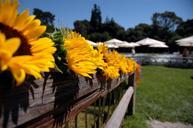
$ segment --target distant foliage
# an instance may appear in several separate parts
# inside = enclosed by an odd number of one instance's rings
[[[145,24],[146,23],[142,23],[136,26],[134,27],[136,28],[129,28],[126,32],[126,38],[125,40],[129,41],[127,42],[132,42],[132,41],[134,42],[142,39],[148,37],[152,37],[153,35],[152,29],[153,30],[151,25]]]
[[[181,17],[177,16],[174,12],[167,11],[160,13],[157,12],[152,15],[152,23],[150,24],[141,23],[132,28],[130,28],[126,29],[117,23],[113,18],[109,18],[107,17],[103,23],[102,20],[102,13],[99,6],[95,4],[94,5],[92,11],[91,9],[91,14],[90,21],[85,19],[83,20],[76,20],[74,23],[74,31],[78,32],[87,39],[97,42],[103,42],[110,39],[115,38],[126,41],[130,42],[134,42],[138,41],[147,37],[153,38],[158,40],[166,42],[166,43],[169,47],[169,52],[173,52],[178,50],[178,47],[175,41],[175,40],[193,35],[193,19],[190,19],[186,21],[183,21]],[[34,15],[36,15],[36,18],[40,19],[43,25],[47,25],[47,29],[46,32],[52,32],[59,29],[54,27],[54,25],[55,15],[50,12],[40,10],[40,9],[35,8],[33,12]]]
[[[121,37],[119,36],[125,32],[124,28],[114,21],[113,17],[111,20],[106,20],[103,25],[103,28],[101,28],[101,31],[106,32],[108,32],[110,36],[115,38],[119,38]]]
[[[178,50],[178,47],[175,41],[175,40],[193,35],[193,19],[190,19],[186,21],[183,21],[181,17],[177,16],[174,12],[167,11],[160,13],[157,12],[152,15],[152,23],[150,24],[141,23],[132,28],[130,28],[126,29],[117,23],[113,18],[109,18],[107,17],[103,23],[102,20],[102,13],[99,6],[95,4],[94,5],[92,11],[91,9],[91,14],[90,21],[85,19],[83,20],[76,20],[74,23],[74,31],[78,32],[87,39],[97,42],[103,42],[110,39],[115,38],[126,41],[130,42],[134,42],[138,41],[147,37],[153,38],[158,40],[166,42],[166,43],[169,47],[169,52],[173,52]],[[50,12],[44,11],[40,9],[35,8],[33,11],[33,14],[36,15],[36,18],[40,19],[43,25],[47,25],[47,29],[46,32],[51,33],[49,32],[53,32],[58,29],[54,27],[54,25],[55,15]]]
[[[90,40],[99,42],[100,41],[104,41],[108,40],[112,38],[124,39],[125,41],[126,34],[124,28],[117,23],[115,22],[113,18],[109,20],[108,17],[104,23],[102,23],[101,11],[99,6],[97,5],[95,3],[91,12],[91,16],[90,21],[86,20],[76,20],[74,23],[74,30],[78,32],[88,39]]]
[[[100,32],[94,32],[96,33],[92,33],[88,35],[88,38],[93,41],[98,42],[103,42],[107,40],[110,40],[111,38],[111,37],[108,32],[98,33]]]
[[[92,27],[89,21],[87,20],[78,20],[74,22],[74,26],[75,30],[76,31],[80,33],[81,33],[81,35],[85,36],[83,37],[87,37],[87,35],[89,35],[92,29]]]
[[[188,36],[192,36],[193,34],[193,19],[185,21],[180,24],[179,25],[177,28],[176,32],[178,33],[176,34],[180,34],[179,35],[184,37]]]
[[[54,25],[55,15],[50,12],[46,11],[42,11],[41,9],[35,8],[33,9],[33,13],[36,17],[36,18],[41,20],[42,25],[46,25],[47,26],[47,30],[45,31],[49,32],[53,32],[54,30]]]
[[[175,30],[180,23],[182,22],[182,18],[178,17],[174,12],[165,11],[164,13],[154,13],[152,19],[153,26],[154,25],[156,25],[168,31],[175,31]]]
[[[100,30],[101,28],[102,23],[102,19],[101,14],[100,7],[95,4],[94,3],[94,8],[92,10],[91,16],[90,23],[92,27],[92,31],[94,32]]]

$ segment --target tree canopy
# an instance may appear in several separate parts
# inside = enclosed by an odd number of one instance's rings
[[[175,12],[166,11],[164,12],[155,12],[152,16],[152,23],[150,24],[141,23],[131,28],[126,29],[117,23],[113,18],[108,18],[108,16],[104,22],[102,22],[102,13],[99,6],[95,4],[94,5],[92,11],[91,9],[91,14],[90,21],[85,19],[81,20],[76,20],[74,23],[74,30],[78,32],[88,39],[97,42],[102,41],[102,42],[110,39],[115,38],[126,41],[131,42],[139,41],[140,40],[147,37],[153,38],[162,41],[166,42],[166,43],[170,48],[170,52],[176,51],[177,50],[177,46],[175,40],[185,37],[193,35],[193,19],[188,19],[190,20],[183,21],[182,18],[176,15]],[[40,9],[35,8],[33,12],[33,13],[37,18],[41,20],[42,24],[47,26],[47,32],[53,32],[55,29],[54,25],[55,15],[50,12],[44,11]]]
[[[116,38],[130,42],[133,42],[138,41],[147,37],[153,38],[162,41],[166,42],[166,44],[170,46],[170,51],[172,52],[177,50],[177,46],[175,40],[179,39],[186,36],[193,35],[193,19],[191,20],[183,21],[181,17],[177,16],[174,12],[167,11],[160,13],[157,12],[152,15],[152,23],[150,24],[141,23],[132,28],[129,28],[126,30],[120,25],[112,18],[107,17],[103,24],[102,21],[100,6],[99,8],[95,3],[91,12],[91,16],[90,21],[84,20],[78,20],[74,22],[74,30],[80,33],[87,38],[93,41],[105,41],[112,38]]]
[[[188,19],[190,20],[185,21],[180,24],[179,25],[177,28],[176,33],[177,31],[177,35],[178,34],[181,36],[185,37],[193,35],[193,19]]]
[[[182,21],[182,18],[178,17],[174,12],[165,11],[164,13],[154,13],[152,19],[153,26],[154,25],[156,25],[162,28],[167,30],[168,31],[174,31],[177,27]]]
[[[92,28],[90,22],[87,20],[78,20],[74,22],[74,26],[75,30],[76,31],[80,33],[85,37],[87,37],[87,35],[89,35],[91,31]]]
[[[90,23],[92,27],[93,31],[98,31],[101,27],[102,23],[102,19],[101,14],[100,7],[95,4],[94,5],[94,6],[92,10],[91,15]]]
[[[33,9],[33,13],[36,17],[36,18],[41,20],[42,25],[46,25],[47,26],[47,30],[45,31],[49,32],[53,32],[54,30],[54,25],[55,15],[50,12],[46,11],[42,11],[41,9],[35,8]]]

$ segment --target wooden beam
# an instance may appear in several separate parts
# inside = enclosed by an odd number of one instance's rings
[[[42,98],[43,79],[35,81],[39,87],[34,89],[34,95],[35,99],[33,99],[31,93],[29,93],[25,86],[19,87],[12,90],[6,90],[0,89],[0,102],[1,108],[10,108],[10,111],[6,114],[12,113],[12,110],[18,110],[15,115],[18,115],[17,120],[17,124],[13,122],[11,116],[9,116],[7,126],[8,127],[26,126],[27,127],[39,127],[48,125],[49,126],[54,123],[55,109],[56,109],[59,115],[66,113],[66,120],[69,120],[73,118],[80,112],[86,109],[90,105],[96,101],[97,99],[106,95],[110,92],[118,87],[129,75],[123,75],[117,79],[114,79],[110,81],[102,80],[98,79],[95,74],[92,79],[87,79],[83,77],[79,76],[78,79],[68,79],[59,82],[55,82],[55,88],[53,91],[53,79],[47,79],[44,95]],[[4,117],[2,112],[0,118],[0,127],[2,127],[4,122],[3,121]],[[25,105],[26,104],[25,113],[20,106]],[[67,103],[66,107],[64,103]],[[57,102],[60,101],[60,103]],[[67,110],[66,108],[67,105]]]
[[[134,91],[133,87],[129,87],[122,98],[118,105],[113,113],[111,117],[108,121],[105,127],[106,128],[119,128],[126,112],[130,101],[133,93]]]
[[[135,74],[132,74],[128,79],[128,86],[131,87],[129,86],[133,87],[134,91],[132,96],[131,99],[130,103],[128,107],[128,110],[126,114],[128,115],[132,115],[135,114],[135,107],[136,93],[136,87],[135,78]]]

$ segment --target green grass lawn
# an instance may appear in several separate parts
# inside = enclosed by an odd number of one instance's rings
[[[144,66],[143,68],[142,66],[141,82],[137,88],[136,101],[136,113],[134,116],[128,117],[127,116],[122,125],[126,128],[147,128],[147,126],[146,121],[152,119],[160,120],[161,121],[178,122],[189,123],[193,124],[193,69],[189,69],[171,68],[159,66]]]

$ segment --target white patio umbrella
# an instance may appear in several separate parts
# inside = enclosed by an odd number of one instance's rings
[[[108,48],[120,48],[118,46],[111,44],[106,44]]]
[[[119,47],[113,44],[105,44],[108,48],[117,48]],[[98,42],[97,45],[103,44],[102,42]]]
[[[140,45],[134,42],[131,42],[129,43],[125,41],[123,42],[127,43],[127,46],[132,48],[140,46]]]
[[[156,44],[160,44],[161,45],[166,43],[164,42],[153,39],[149,38],[144,38],[146,39],[143,39],[139,41],[135,42],[138,44],[144,46],[144,45],[148,46]]]
[[[184,38],[176,41],[179,46],[182,46],[193,47],[193,36],[189,36],[191,37]]]
[[[150,45],[149,47],[154,48],[168,48],[168,46],[164,44],[152,44],[154,45]]]
[[[95,42],[88,40],[86,41],[94,47],[97,47],[97,44]]]
[[[124,48],[130,47],[129,43],[125,41],[120,42],[118,44],[118,42],[113,45],[115,45],[119,47],[123,47],[121,48],[125,47]]]
[[[126,44],[122,41],[114,38],[110,40],[104,42],[105,44],[109,44],[118,46],[118,47],[124,44]]]
[[[114,38],[110,40],[109,40],[103,43],[108,44],[112,44],[118,46],[119,46],[119,44],[125,43],[122,41]]]
[[[140,44],[132,43],[123,43],[125,44],[120,44],[119,47],[126,48],[132,48],[140,46],[138,45]]]

